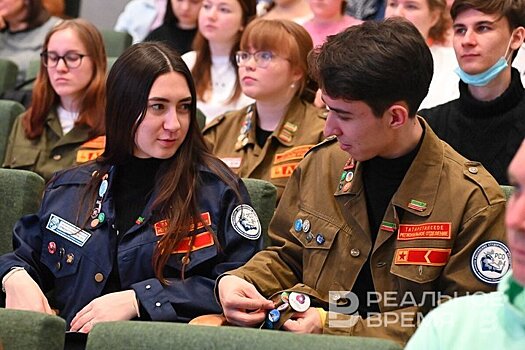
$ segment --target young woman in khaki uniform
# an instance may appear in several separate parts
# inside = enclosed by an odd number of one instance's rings
[[[49,180],[56,171],[96,158],[104,149],[104,123],[106,56],[102,36],[94,25],[82,19],[65,20],[57,25],[47,34],[41,55],[41,67],[33,89],[32,105],[27,112],[19,116],[13,125],[3,167],[30,170]]]
[[[265,20],[261,19],[248,24],[241,39],[241,49],[236,56],[239,67],[239,77],[243,93],[255,99],[255,103],[239,110],[222,115],[207,126],[203,132],[213,152],[240,176],[263,179],[271,182],[277,187],[279,199],[290,175],[310,148],[324,139],[323,130],[325,119],[324,112],[311,104],[318,86],[307,75],[307,56],[312,47],[312,40],[304,28],[293,22],[285,20]]]

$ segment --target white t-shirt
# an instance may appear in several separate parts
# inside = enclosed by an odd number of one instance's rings
[[[520,73],[522,83],[525,87],[525,45],[524,43],[518,52],[518,54],[514,60],[512,66],[517,69]]]
[[[420,109],[429,108],[442,104],[455,99],[459,98],[459,78],[454,71],[458,66],[458,64],[453,47],[447,47],[439,45],[432,45],[430,48],[434,63],[434,74],[429,88],[429,92],[421,104]]]
[[[206,117],[206,125],[212,120],[228,111],[236,110],[253,103],[254,100],[241,93],[239,99],[231,104],[227,102],[230,97],[233,93],[235,86],[235,82],[237,78],[235,70],[236,68],[231,65],[229,60],[229,56],[212,56],[211,78],[212,84],[212,90],[206,102],[199,100],[197,102],[197,107],[203,112]],[[193,68],[196,60],[196,51],[190,51],[182,56],[182,58],[190,70]]]
[[[61,127],[62,127],[63,133],[64,135],[71,131],[74,126],[74,124],[77,119],[79,114],[78,112],[73,112],[65,110],[60,104],[57,108],[57,112]]]

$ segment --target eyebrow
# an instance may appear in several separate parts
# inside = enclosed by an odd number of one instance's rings
[[[348,111],[344,110],[329,106],[324,99],[324,98],[321,97],[321,99],[325,104],[328,108],[330,110],[335,112],[339,114],[352,114]]]
[[[484,21],[475,22],[474,24],[475,26],[484,25],[495,25],[493,24],[499,21],[495,21],[483,20]],[[465,27],[468,25],[461,23],[454,23],[453,25],[454,29],[456,27]]]
[[[147,100],[150,101],[167,102],[169,102],[169,99],[162,97],[152,97]],[[183,103],[187,102],[191,102],[192,101],[192,97],[190,96],[185,98],[184,98],[178,101],[178,103],[184,102]]]

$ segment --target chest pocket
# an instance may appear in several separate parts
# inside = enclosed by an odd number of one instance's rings
[[[395,252],[391,266],[390,272],[395,275],[405,280],[419,284],[429,283],[437,279],[441,275],[444,265],[440,266],[436,266],[426,265],[418,263],[406,264],[396,264],[396,258],[395,254],[399,254],[399,250]]]
[[[307,211],[301,209],[295,218],[293,226],[290,230],[291,234],[301,243],[303,255],[303,280],[306,285],[315,286],[319,283],[321,274],[325,266],[327,258],[333,245],[339,231],[338,227],[326,220]]]
[[[57,236],[46,236],[43,242],[41,256],[40,260],[51,272],[57,279],[63,278],[76,274],[82,257],[80,250],[81,248]],[[58,279],[56,283],[61,283]]]
[[[24,169],[29,169],[27,170],[34,169],[37,162],[39,156],[40,150],[36,148],[20,147],[13,151],[12,158],[9,160],[5,160],[7,161],[6,166],[11,168]]]
[[[213,235],[207,232],[203,232],[196,235],[192,251],[188,257],[186,257],[188,248],[188,246],[184,244],[184,241],[174,250],[168,260],[167,265],[173,273],[167,271],[168,277],[180,277],[180,272],[184,263],[186,266],[185,271],[185,275],[202,274],[202,271],[210,271],[213,269],[218,253],[217,247],[214,241]]]

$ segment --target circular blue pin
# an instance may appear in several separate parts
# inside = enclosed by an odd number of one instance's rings
[[[298,218],[300,219],[296,219],[294,223],[294,228],[296,232],[298,232],[302,231],[303,226],[303,222],[302,219]]]
[[[280,312],[276,309],[272,309],[268,314],[268,320],[274,323],[278,322],[280,318]]]
[[[325,239],[323,235],[319,233],[318,235],[317,233],[316,240],[317,244],[322,245],[325,241]]]
[[[108,186],[108,182],[107,180],[103,180],[100,185],[98,195],[99,193],[99,197],[103,197],[107,190]]]
[[[268,319],[266,319],[264,323],[264,328],[267,329],[272,329],[274,328],[274,324]]]

